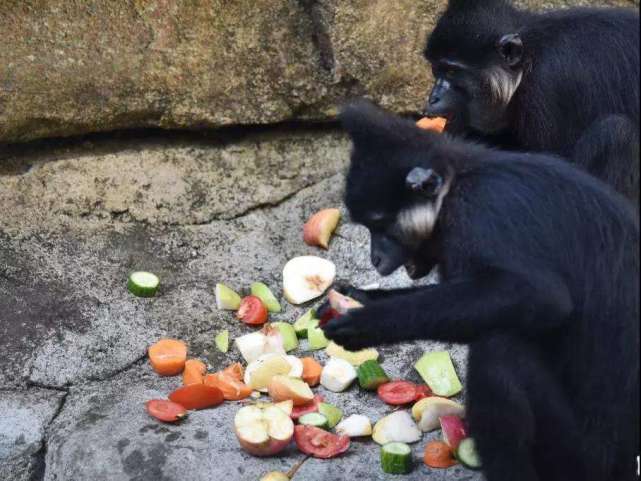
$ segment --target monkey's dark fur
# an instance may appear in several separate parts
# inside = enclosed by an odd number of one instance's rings
[[[469,344],[467,415],[472,436],[476,438],[488,481],[628,481],[636,479],[636,458],[639,450],[639,223],[633,207],[610,187],[559,159],[542,155],[504,152],[417,129],[412,122],[388,114],[367,103],[356,103],[342,113],[342,122],[354,143],[345,200],[353,221],[366,225],[374,238],[385,238],[387,249],[372,249],[372,260],[384,275],[403,264],[419,276],[439,264],[442,282],[438,285],[390,291],[365,291],[349,288],[346,292],[362,301],[365,306],[329,322],[324,329],[327,337],[350,349],[418,339],[428,339]]]
[[[434,70],[436,84],[427,105],[427,113],[450,117],[449,132],[483,139],[498,146],[521,150],[553,153],[572,160],[581,167],[604,180],[637,204],[639,199],[639,71],[640,53],[638,9],[614,9],[577,8],[535,13],[515,8],[507,0],[451,0],[428,40],[425,55]]]

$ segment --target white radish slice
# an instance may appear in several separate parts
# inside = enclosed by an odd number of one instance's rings
[[[356,414],[348,417],[341,421],[336,427],[337,434],[352,437],[370,436],[372,433],[372,426],[370,420],[365,416]]]
[[[285,298],[291,303],[296,305],[301,304],[321,296],[329,286],[333,283],[336,272],[336,267],[331,261],[314,256],[301,256],[292,259],[284,266],[283,273],[283,286]]]
[[[414,443],[420,440],[422,435],[416,424],[408,412],[404,411],[397,411],[387,416],[377,422],[374,427],[372,437],[375,442],[382,445],[392,442]]]
[[[336,358],[331,358],[322,369],[320,382],[322,386],[331,391],[336,392],[341,392],[347,389],[356,378],[357,376],[357,371],[350,363],[342,359]]]

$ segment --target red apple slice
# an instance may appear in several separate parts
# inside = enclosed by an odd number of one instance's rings
[[[284,450],[291,441],[294,433],[294,424],[290,417],[279,407],[272,405],[264,408],[256,406],[246,406],[240,409],[235,416],[234,423],[236,435],[242,448],[249,453],[255,456],[272,456]]]
[[[454,415],[440,416],[440,423],[444,441],[451,447],[454,452],[457,450],[459,445],[462,440],[468,437],[467,429],[463,421],[460,417]]]
[[[332,234],[336,228],[340,219],[340,213],[339,209],[332,208],[322,210],[313,215],[304,226],[304,232],[303,237],[306,244],[313,246],[318,246],[327,249]]]

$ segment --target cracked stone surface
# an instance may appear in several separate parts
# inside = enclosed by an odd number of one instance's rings
[[[249,133],[226,142],[189,135],[147,135],[142,138],[98,137],[17,147],[0,152],[0,204],[8,206],[0,220],[0,347],[3,353],[0,382],[8,391],[0,395],[10,414],[1,421],[0,462],[8,480],[44,479],[48,481],[224,479],[257,480],[269,470],[290,468],[303,457],[292,445],[282,458],[255,459],[241,451],[231,428],[238,403],[194,413],[180,426],[160,425],[146,415],[142,402],[153,397],[163,397],[180,384],[180,378],[161,378],[151,371],[145,356],[147,346],[166,335],[187,341],[190,355],[205,360],[212,372],[241,359],[235,348],[225,355],[214,349],[213,336],[225,327],[233,338],[250,331],[229,313],[215,309],[214,284],[221,281],[245,293],[252,281],[263,280],[280,295],[282,267],[290,257],[312,253],[335,261],[339,278],[360,285],[378,283],[385,288],[411,284],[403,270],[383,279],[370,267],[367,231],[344,218],[328,252],[304,245],[301,225],[319,208],[342,205],[343,171],[348,159],[349,144],[341,134],[331,129]],[[377,464],[378,446],[357,441],[348,455],[332,462],[308,460],[294,479],[314,481],[344,479],[345,473],[371,480],[385,480]],[[384,367],[392,377],[419,380],[411,365],[424,350],[449,349],[461,376],[465,378],[465,348],[425,342],[381,348]],[[354,387],[344,395],[321,391],[348,414],[365,413],[375,421],[390,410],[374,396]],[[154,299],[135,298],[126,291],[126,275],[135,268],[149,270],[161,276],[161,289]],[[461,468],[431,472],[419,460],[428,436],[413,447],[418,465],[408,481],[423,479],[478,481],[481,475]],[[284,309],[271,320],[293,321],[310,306],[294,307],[283,301]],[[313,355],[325,362],[324,352],[310,353],[304,341],[296,355]]]

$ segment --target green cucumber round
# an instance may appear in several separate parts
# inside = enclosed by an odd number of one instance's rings
[[[327,417],[319,413],[309,413],[302,416],[298,419],[299,424],[304,425],[314,426],[323,429],[328,429],[328,425],[329,425]]]
[[[160,281],[158,277],[153,273],[142,271],[138,271],[130,274],[127,285],[129,291],[134,295],[138,297],[153,297],[156,293],[158,289]]]
[[[390,474],[406,474],[410,472],[412,468],[412,455],[410,446],[407,444],[399,442],[391,442],[382,446],[380,455],[381,465],[384,472]]]
[[[474,439],[470,438],[465,438],[459,445],[456,452],[456,456],[459,461],[465,466],[470,469],[478,470],[482,467],[481,460],[476,449],[475,443]]]

